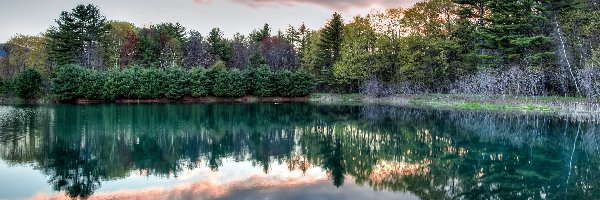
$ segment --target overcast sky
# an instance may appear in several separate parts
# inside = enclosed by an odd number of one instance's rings
[[[366,14],[372,9],[381,9],[395,7],[408,7],[418,0],[285,0],[0,0],[0,43],[5,42],[16,33],[27,34],[37,34],[44,31],[54,24],[54,20],[58,17],[61,11],[70,10],[79,4],[86,4],[91,3],[97,5],[108,20],[118,20],[131,22],[138,26],[168,22],[178,22],[187,28],[196,30],[203,34],[207,34],[212,27],[219,27],[228,37],[237,32],[246,34],[253,30],[261,27],[265,23],[269,23],[274,31],[287,28],[289,24],[296,26],[304,22],[309,28],[314,29],[322,27],[335,11],[340,12],[346,21],[357,14]]]

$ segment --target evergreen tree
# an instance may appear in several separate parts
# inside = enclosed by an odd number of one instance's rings
[[[100,57],[99,44],[107,34],[108,28],[105,17],[101,15],[99,9],[95,6],[90,4],[88,5],[79,5],[70,12],[63,11],[60,16],[56,21],[57,25],[50,28],[48,32],[50,53],[50,59],[60,65],[75,63],[85,67],[94,68],[99,68],[102,64]]]
[[[321,36],[318,45],[316,60],[316,67],[318,75],[321,80],[325,79],[329,80],[330,77],[332,77],[332,67],[338,60],[340,56],[340,51],[342,40],[342,30],[344,25],[340,14],[334,13],[331,20],[328,21],[328,22],[321,32]]]
[[[547,10],[543,5],[541,1],[527,0],[522,1],[502,0],[488,0],[488,7],[491,13],[486,19],[490,25],[483,28],[481,32],[484,40],[484,47],[490,50],[494,51],[491,57],[497,65],[543,64],[544,59],[553,57],[554,53],[551,47],[552,39],[549,35],[549,32],[544,28],[548,26]]]
[[[250,67],[250,69],[255,69],[267,64],[267,63],[263,56],[259,51],[255,51],[249,59]]]
[[[209,51],[212,55],[221,60],[227,63],[231,58],[233,49],[232,49],[231,45],[228,40],[224,38],[223,33],[224,32],[221,32],[219,28],[213,28],[209,34],[208,38],[207,38],[209,45]]]
[[[454,81],[459,78],[476,72],[477,66],[481,65],[480,58],[483,54],[481,46],[483,41],[477,31],[483,26],[484,0],[454,0],[454,2],[458,4],[458,9],[454,12],[458,17],[454,27],[451,31],[451,41],[449,48],[452,50],[449,56],[449,62],[452,64],[450,77],[452,81]]]
[[[341,43],[340,57],[339,61],[333,65],[333,74],[338,82],[349,87],[349,92],[357,92],[362,82],[375,73],[374,64],[374,58],[373,54],[375,43],[375,34],[368,19],[356,16],[353,21],[345,26],[344,31],[342,45]]]
[[[251,40],[255,42],[260,42],[267,38],[271,37],[271,29],[270,27],[266,22],[260,30],[254,30],[250,35]]]
[[[311,31],[305,26],[304,22],[298,29],[297,34],[298,32],[298,39],[296,48],[298,49],[298,56],[300,61],[302,61],[305,54],[305,52],[307,48],[307,39],[308,33]]]
[[[161,45],[159,40],[160,35],[155,28],[149,27],[151,28],[143,28],[139,30],[137,46],[136,44],[135,49],[134,63],[140,65],[151,67],[157,67],[159,64],[159,57],[161,50]]]

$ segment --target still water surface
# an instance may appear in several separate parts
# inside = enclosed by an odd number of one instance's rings
[[[600,197],[600,134],[596,123],[575,121],[549,116],[485,112],[447,111],[381,106],[333,106],[302,104],[179,104],[153,105],[66,105],[44,106],[0,106],[0,199],[47,199],[51,198],[130,199],[528,199],[593,199]]]

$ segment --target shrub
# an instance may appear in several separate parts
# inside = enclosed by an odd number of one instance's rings
[[[252,79],[253,77],[254,81],[253,94],[257,96],[272,96],[275,91],[276,90],[275,85],[272,80],[273,78],[273,74],[270,69],[265,65],[263,65],[257,69],[254,73]]]
[[[82,77],[84,73],[84,69],[76,65],[66,65],[60,67],[57,69],[55,78],[52,79],[52,93],[55,94],[58,99],[62,101],[68,101],[73,100],[79,97],[80,87],[82,84]]]
[[[139,67],[135,66],[134,67],[128,68],[122,71],[119,77],[120,93],[120,98],[143,98],[143,90],[141,80],[142,80],[140,76],[143,69]]]
[[[212,94],[215,96],[223,97],[228,96],[230,88],[228,87],[230,86],[228,72],[224,70],[213,69],[211,70],[213,78]]]
[[[34,99],[38,97],[42,92],[43,82],[42,77],[40,73],[32,69],[27,69],[16,77],[14,83],[14,89],[15,93],[19,98],[24,99]]]
[[[290,89],[292,88],[293,84],[291,81],[292,74],[289,70],[286,70],[276,73],[276,79],[274,80],[276,85],[277,90],[276,94],[280,96],[288,97],[293,96]]]
[[[120,86],[121,80],[120,71],[117,69],[111,69],[102,74],[105,76],[105,80],[104,85],[102,91],[102,98],[105,100],[114,100],[118,98],[120,94],[121,88],[120,89],[121,85]]]
[[[187,91],[188,89],[188,75],[183,69],[178,67],[173,67],[175,68],[170,68],[165,71],[166,75],[166,84],[164,85],[165,93],[164,91],[165,97],[172,99],[176,99],[180,98],[188,93]]]
[[[362,86],[361,89],[361,93],[366,96],[371,97],[383,97],[390,96],[394,94],[394,91],[392,87],[386,86],[387,85],[381,82],[380,82],[378,78],[374,76],[372,76],[372,77],[365,81]]]
[[[11,81],[9,80],[0,80],[0,96],[8,96],[9,93],[11,88]]]
[[[211,95],[216,96],[214,92],[215,90],[215,86],[217,77],[221,75],[222,72],[223,74],[225,70],[226,72],[225,63],[221,61],[216,61],[207,72],[207,74],[209,82],[208,84],[209,86],[207,89],[209,90]]]
[[[159,98],[165,95],[166,90],[165,85],[165,80],[172,81],[166,78],[165,72],[157,68],[150,68],[148,69],[141,69],[135,72],[139,72],[140,79],[140,83],[138,83],[139,91],[139,98],[144,98],[148,99]]]
[[[290,96],[295,97],[304,97],[310,95],[310,94],[314,89],[316,85],[315,77],[309,73],[305,71],[298,71],[294,73],[293,73],[290,79],[290,83],[292,83],[288,89],[288,90],[292,91],[291,92]]]
[[[244,95],[251,94],[252,94],[253,90],[254,90],[255,86],[254,70],[242,70],[240,79],[241,83],[242,83],[240,87],[244,89]]]
[[[67,101],[79,98],[113,100],[121,98],[151,99],[164,97],[172,99],[177,99],[189,95],[196,97],[212,95],[220,97],[241,97],[250,92],[258,96],[268,96],[279,95],[289,97],[306,96],[312,91],[315,85],[314,77],[305,72],[292,72],[288,71],[272,72],[265,64],[257,69],[242,71],[235,69],[227,70],[222,62],[217,62],[209,70],[202,68],[195,68],[187,72],[181,68],[171,68],[164,70],[153,68],[132,67],[121,71],[114,69],[103,72],[92,70],[87,70],[75,65],[68,65],[60,67],[57,71],[56,76],[52,81],[52,91],[60,101]]]
[[[231,88],[229,95],[231,97],[238,97],[245,96],[248,89],[247,86],[247,80],[246,73],[243,72],[237,69],[233,69],[228,73],[230,82]]]
[[[245,95],[246,90],[244,82],[245,80],[243,73],[236,69],[234,69],[229,71],[225,70],[217,70],[214,76],[213,95],[220,97],[240,97]]]
[[[207,96],[210,94],[211,86],[211,81],[209,77],[208,72],[205,68],[201,67],[196,67],[198,68],[193,68],[189,73],[190,89],[189,87],[190,92],[193,97],[198,97]]]
[[[85,70],[82,75],[81,78],[81,83],[79,87],[78,97],[82,97],[88,99],[102,99],[103,95],[103,93],[102,93],[106,79],[104,75],[97,71],[93,70]]]

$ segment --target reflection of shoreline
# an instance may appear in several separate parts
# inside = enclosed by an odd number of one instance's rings
[[[278,199],[283,199],[276,196],[278,195],[289,195],[295,193],[300,196],[309,194],[312,192],[319,195],[323,192],[330,193],[327,195],[348,195],[343,193],[348,192],[348,189],[343,190],[339,188],[335,188],[331,184],[327,173],[319,168],[312,168],[305,172],[295,170],[290,172],[284,164],[273,166],[273,170],[270,170],[268,174],[263,173],[260,169],[248,174],[243,178],[236,178],[238,174],[234,169],[245,168],[252,163],[245,162],[240,165],[247,165],[239,167],[234,163],[229,163],[225,166],[232,164],[233,167],[218,171],[212,171],[208,168],[189,170],[182,172],[182,176],[176,178],[185,181],[172,187],[156,186],[150,186],[137,190],[123,190],[103,192],[97,192],[87,199],[142,199],[146,200],[159,199],[229,199],[238,197],[259,196],[264,195]],[[63,192],[61,192],[56,195],[42,194],[37,194],[29,199],[55,199],[59,200],[64,199],[72,199]],[[382,195],[416,199],[412,194],[406,193],[394,193],[382,193]],[[352,182],[344,187],[352,188],[349,190],[372,190],[367,187],[359,186]],[[322,188],[324,191],[302,191],[307,188]],[[135,177],[138,175],[133,175],[130,177]],[[389,197],[382,196],[384,199]],[[351,198],[359,198],[357,196]]]
[[[196,194],[190,189],[198,185],[209,186],[217,191],[230,191],[234,187],[250,190],[269,191],[272,187],[282,191],[294,188],[278,187],[287,183],[280,175],[316,169],[326,174],[329,184],[322,186],[338,191],[357,184],[376,191],[410,191],[425,199],[458,198],[470,195],[493,198],[503,195],[509,197],[528,197],[539,193],[538,188],[556,187],[558,192],[565,188],[562,176],[567,173],[563,160],[574,158],[575,166],[595,176],[597,171],[598,140],[596,124],[570,121],[557,118],[505,115],[476,112],[457,112],[422,110],[390,107],[314,106],[299,104],[234,104],[230,105],[213,104],[209,105],[99,105],[0,109],[0,136],[0,158],[10,164],[29,164],[46,175],[44,179],[23,179],[16,174],[17,179],[46,183],[55,191],[67,191],[58,196],[87,198],[97,192],[102,197],[119,194],[151,192],[150,196],[175,193]],[[584,182],[594,186],[595,180],[575,173],[572,183]],[[256,176],[276,185],[246,185]],[[594,195],[577,185],[571,184],[569,190]],[[313,187],[325,182],[318,181],[297,185],[292,187]],[[234,162],[249,163],[250,167],[225,170],[239,165]],[[219,192],[201,191],[212,198],[219,198]],[[124,184],[126,180],[137,179],[137,184]],[[281,167],[285,168],[285,173],[272,171]],[[24,195],[29,196],[40,190],[31,190]],[[205,172],[211,170],[221,172],[212,175]],[[202,172],[213,178],[198,177]]]
[[[202,199],[211,199],[224,197],[239,190],[255,189],[259,190],[285,188],[322,183],[329,183],[326,173],[320,169],[316,168],[311,169],[306,174],[299,171],[289,171],[285,164],[273,166],[273,170],[266,174],[258,167],[253,169],[251,162],[245,162],[237,163],[233,161],[228,161],[231,163],[224,163],[223,167],[218,171],[213,171],[207,167],[182,171],[178,177],[173,180],[179,182],[171,186],[149,185],[141,189],[97,192],[88,198],[91,199],[188,199],[191,197]],[[62,192],[55,196],[44,194],[38,194],[30,199],[72,199]],[[132,173],[130,177],[125,179],[122,184],[127,185],[127,182],[134,182],[136,178],[143,178],[138,174]],[[240,171],[243,171],[243,177],[240,178]]]

